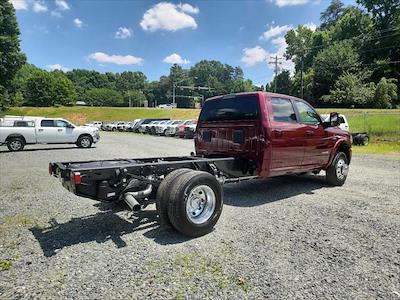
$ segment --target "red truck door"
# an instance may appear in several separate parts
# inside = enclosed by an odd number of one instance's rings
[[[270,169],[271,175],[285,173],[293,169],[297,169],[301,166],[304,154],[304,125],[297,122],[297,117],[291,101],[289,99],[282,97],[272,97],[270,102],[269,109],[270,127],[271,131],[270,140],[271,145],[270,162]]]
[[[304,155],[302,166],[311,166],[319,167],[327,163],[330,154],[330,150],[333,146],[331,137],[322,126],[322,122],[319,116],[315,110],[307,103],[299,100],[294,100],[295,107],[297,111],[298,115],[299,121],[304,127],[303,138],[305,142]]]

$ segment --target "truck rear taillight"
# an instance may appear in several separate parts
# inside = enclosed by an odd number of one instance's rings
[[[80,185],[81,183],[81,176],[80,172],[75,172],[71,171],[70,177],[72,184],[76,185]]]

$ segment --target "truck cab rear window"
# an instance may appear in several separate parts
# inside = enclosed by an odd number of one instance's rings
[[[255,94],[255,96],[241,96],[224,99],[211,100],[206,102],[202,110],[200,117],[200,121],[206,122],[209,121],[215,121],[238,120],[251,120],[258,119],[259,115],[259,105],[258,98]]]
[[[54,127],[54,121],[52,120],[42,120],[41,123],[41,127]]]
[[[296,115],[294,109],[290,100],[289,99],[279,98],[273,98],[271,99],[272,105],[273,115],[273,119],[276,123],[277,122],[296,123]]]

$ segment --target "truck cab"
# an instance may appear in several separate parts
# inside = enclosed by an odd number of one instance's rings
[[[348,165],[351,158],[351,135],[347,132],[340,129],[337,123],[325,122],[311,105],[304,100],[286,95],[272,93],[256,92],[254,93],[244,93],[214,97],[206,101],[200,115],[197,127],[195,142],[196,154],[205,157],[234,156],[241,160],[243,173],[251,175],[256,174],[262,177],[278,176],[326,169],[331,163],[338,151],[345,153]]]

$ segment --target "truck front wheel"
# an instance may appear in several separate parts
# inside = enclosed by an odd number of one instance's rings
[[[10,152],[11,151],[22,151],[25,145],[24,141],[20,138],[10,138],[8,141],[7,146]]]
[[[168,209],[168,216],[174,228],[185,235],[193,237],[198,237],[206,234],[212,231],[221,214],[223,205],[222,194],[222,188],[216,178],[207,172],[199,171],[191,171],[180,176],[173,183],[170,190]]]
[[[76,144],[77,144],[78,147],[83,148],[90,148],[92,146],[93,140],[91,137],[87,136],[80,136],[78,140]]]
[[[347,176],[349,168],[348,163],[348,159],[345,153],[341,152],[337,152],[330,166],[327,168],[326,173],[326,179],[329,184],[336,186],[341,186],[345,183]]]

